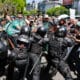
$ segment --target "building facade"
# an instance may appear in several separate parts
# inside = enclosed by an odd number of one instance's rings
[[[80,0],[74,0],[73,7],[77,12],[78,15],[80,15]]]
[[[43,12],[44,13],[49,9],[52,7],[58,6],[62,5],[62,0],[45,0],[39,3],[38,4],[38,10]]]
[[[39,3],[35,2],[35,0],[33,0],[32,3],[28,3],[27,6],[27,10],[31,11],[30,10],[38,9],[38,4]]]
[[[35,9],[37,9],[42,12],[45,13],[49,8],[62,5],[69,9],[69,8],[73,8],[76,9],[77,13],[80,14],[80,0],[43,0],[43,1],[38,3],[36,2],[34,1],[36,0],[33,0],[32,3],[28,3],[27,6],[27,10],[30,10],[28,11]]]

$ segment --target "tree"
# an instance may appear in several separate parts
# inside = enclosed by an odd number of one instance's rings
[[[0,14],[2,14],[4,10],[4,1],[6,0],[0,0]]]
[[[23,12],[24,15],[38,15],[38,10],[34,10],[36,9],[32,10],[28,11],[28,10]]]
[[[12,14],[13,12],[13,8],[14,4],[13,4],[12,0],[5,0],[3,4],[4,4],[3,9],[5,13]]]
[[[66,7],[60,6],[58,7],[53,7],[49,9],[48,9],[46,13],[51,16],[58,16],[62,14],[68,14],[68,9],[64,8]]]
[[[23,14],[28,16],[31,15],[30,11],[24,11]]]
[[[23,12],[24,8],[26,5],[26,1],[24,0],[13,0],[14,5],[17,5],[16,9],[17,7],[17,11],[19,11]]]
[[[38,11],[39,10],[34,10],[36,9],[30,11],[31,16],[32,15],[37,15]]]
[[[23,12],[24,8],[26,5],[26,0],[0,0],[0,12],[3,11],[1,12],[6,13],[13,14],[19,12]]]
[[[3,5],[4,4],[0,3],[0,16],[2,14],[3,10]]]
[[[51,8],[47,10],[46,13],[51,16],[55,13],[53,13],[53,8]]]

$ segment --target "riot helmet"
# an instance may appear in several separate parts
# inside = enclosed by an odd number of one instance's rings
[[[29,37],[30,31],[30,27],[28,26],[23,26],[21,29],[21,33],[20,34],[28,35]]]
[[[30,41],[28,36],[24,35],[20,35],[17,39],[17,44],[18,46],[23,44],[26,48],[28,45],[29,45]]]
[[[47,31],[44,27],[39,27],[37,30],[37,34],[38,34],[42,37],[44,37]]]
[[[67,31],[66,27],[59,27],[54,34],[56,35],[54,36],[61,37],[65,37],[67,33]]]

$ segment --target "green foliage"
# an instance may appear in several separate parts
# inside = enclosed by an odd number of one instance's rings
[[[47,14],[51,16],[53,15],[53,8],[51,8],[47,10]]]
[[[21,12],[19,11],[23,12],[26,2],[25,0],[13,0],[13,2],[16,6],[18,12]]]
[[[38,11],[36,10],[33,10],[29,11],[24,11],[23,14],[26,15],[37,15],[38,13]]]
[[[30,13],[32,15],[36,15],[38,12],[38,10],[31,10]]]
[[[55,7],[48,9],[46,13],[51,16],[58,16],[62,14],[68,14],[69,11],[67,11],[69,10],[62,6],[58,7]]]
[[[23,12],[24,8],[26,5],[26,0],[0,0],[0,10],[5,13],[13,14],[19,12]]]
[[[26,15],[31,15],[30,11],[24,11],[23,14]]]

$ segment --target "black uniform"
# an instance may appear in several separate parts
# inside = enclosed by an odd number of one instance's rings
[[[5,73],[5,67],[7,64],[7,50],[8,50],[6,45],[5,45],[3,41],[0,40],[0,76],[4,75]]]
[[[24,80],[24,79],[26,76],[26,74],[29,62],[28,48],[28,43],[29,45],[28,41],[29,42],[27,38],[26,39],[26,35],[20,35],[17,42],[18,42],[17,45],[17,47],[11,51],[11,54],[9,54],[9,58],[8,56],[10,63],[9,64],[8,73],[7,80]],[[21,44],[25,46],[23,47],[19,47]],[[26,72],[25,73],[25,71],[26,71]]]
[[[30,57],[31,61],[32,59],[32,64],[34,65],[38,59],[41,53],[42,49],[42,45],[39,43],[41,39],[41,36],[36,34],[35,32],[33,35],[33,41],[31,45],[30,55],[29,53]],[[40,80],[40,69],[41,71],[40,65],[40,61],[42,60],[39,60],[33,71],[33,76],[32,80]]]
[[[2,32],[1,31],[0,38],[0,76],[4,75],[6,71],[5,67],[7,64],[7,58],[8,46],[7,41],[5,39],[6,35]]]
[[[72,80],[72,78],[70,73],[70,70],[68,64],[65,62],[64,57],[66,56],[67,53],[67,47],[70,47],[72,44],[71,40],[68,39],[68,38],[65,37],[66,34],[64,33],[64,29],[62,29],[63,31],[61,31],[61,30],[59,31],[58,32],[57,31],[55,33],[51,33],[49,34],[49,46],[48,47],[49,49],[48,49],[48,54],[50,56],[50,60],[52,64],[55,68],[58,69],[59,72],[64,76],[65,79],[67,80]],[[61,32],[60,32],[61,31]],[[64,34],[63,34],[64,33]]]
[[[79,80],[80,78],[80,67],[79,69],[80,65],[79,62],[80,64],[80,43],[76,43],[76,41],[74,46],[73,46],[69,56],[67,60],[69,65],[71,69],[75,74],[76,76],[77,74],[77,80]],[[79,40],[80,39],[80,35],[77,35],[76,38],[77,39]],[[75,63],[75,64],[74,65],[74,63]],[[77,72],[77,73],[76,74],[76,72]]]

